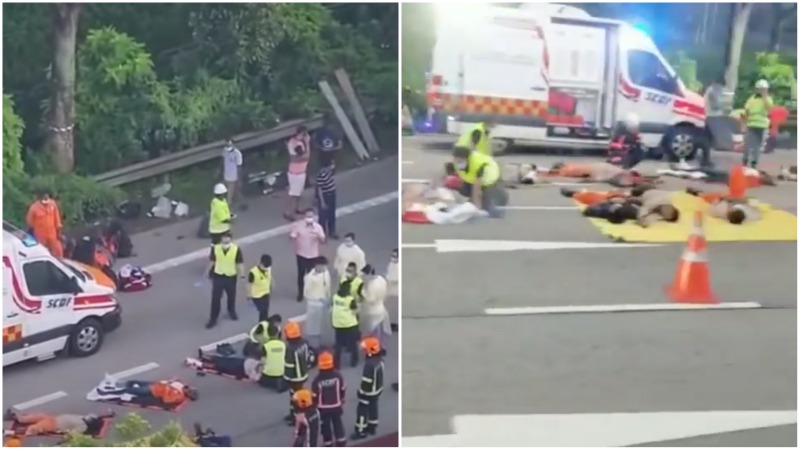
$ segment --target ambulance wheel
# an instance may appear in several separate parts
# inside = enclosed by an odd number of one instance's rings
[[[678,126],[670,130],[664,137],[662,145],[665,154],[671,161],[688,160],[693,159],[696,153],[700,143],[695,128],[688,126]]]
[[[507,139],[493,139],[490,144],[491,146],[493,156],[500,156],[506,154],[513,145],[513,140]]]
[[[96,318],[87,318],[76,325],[71,334],[69,340],[69,352],[71,356],[78,357],[88,357],[98,352],[101,347],[103,342],[104,334],[101,324]]]

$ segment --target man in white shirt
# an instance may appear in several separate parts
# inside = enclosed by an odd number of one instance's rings
[[[354,233],[347,233],[344,237],[344,242],[339,245],[334,263],[334,267],[339,277],[342,277],[346,272],[347,266],[351,263],[355,263],[357,272],[360,272],[366,265],[366,259],[364,251],[356,244],[355,235]]]
[[[223,150],[223,177],[228,190],[227,197],[229,205],[233,206],[238,195],[238,191],[240,176],[240,171],[243,161],[243,157],[241,151],[235,147],[232,139],[228,139]]]

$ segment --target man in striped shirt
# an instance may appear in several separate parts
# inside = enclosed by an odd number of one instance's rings
[[[319,221],[328,236],[333,239],[338,239],[336,232],[336,187],[334,177],[335,158],[333,154],[322,154],[321,167],[316,178],[316,195],[319,207]]]

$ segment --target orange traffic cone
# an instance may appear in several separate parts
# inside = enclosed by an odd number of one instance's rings
[[[685,249],[678,266],[676,275],[672,284],[666,288],[666,293],[671,300],[677,303],[700,304],[714,304],[719,303],[719,299],[712,291],[710,281],[710,273],[708,265],[707,246],[703,228],[702,211],[696,211],[695,216],[695,222]]]
[[[731,169],[729,173],[728,183],[729,193],[728,197],[732,200],[746,200],[746,193],[748,186],[748,180],[745,171],[745,167],[741,164],[736,164]]]
[[[421,224],[429,224],[431,223],[424,211],[409,210],[404,212],[401,217],[402,222],[406,223]]]

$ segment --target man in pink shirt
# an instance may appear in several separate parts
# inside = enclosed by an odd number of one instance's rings
[[[293,228],[290,234],[290,238],[294,241],[297,265],[297,279],[298,287],[297,302],[303,301],[304,285],[304,276],[315,267],[316,260],[320,255],[320,244],[324,244],[326,240],[326,236],[322,227],[315,219],[315,215],[312,209],[305,210],[304,220],[296,224]]]
[[[290,138],[287,144],[289,163],[287,172],[288,184],[288,201],[285,215],[288,220],[295,220],[297,214],[301,214],[300,207],[301,197],[306,184],[307,171],[310,155],[310,136],[306,127],[301,126],[297,128],[295,135]]]

